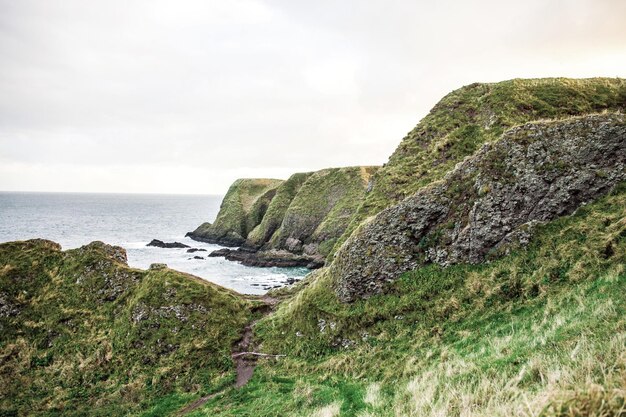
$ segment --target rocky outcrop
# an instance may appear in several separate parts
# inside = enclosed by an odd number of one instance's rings
[[[372,173],[376,171],[377,167],[350,167],[342,168],[326,169],[313,173],[302,185],[286,211],[280,227],[262,247],[264,249],[286,250],[293,253],[302,254],[314,257],[325,257],[331,250],[339,236],[343,233],[365,196],[368,183]]]
[[[241,222],[233,221],[230,209],[234,184],[225,198],[215,224],[231,224],[236,226],[221,229],[222,239],[207,239],[208,235],[201,230],[210,230],[212,234],[216,226],[202,226],[188,235],[194,239],[203,240],[228,246],[243,246],[241,251],[219,251],[215,256],[224,256],[228,259],[256,266],[304,266],[317,267],[321,265],[339,237],[345,230],[364,197],[370,178],[377,167],[349,167],[326,169],[310,173],[299,173],[293,175],[274,190],[261,219],[253,229],[235,229]]]
[[[222,202],[220,210],[214,223],[204,223],[192,232],[186,234],[194,240],[219,244],[225,246],[238,246],[244,243],[249,232],[253,230],[262,220],[278,188],[284,181],[276,179],[238,179],[232,184]]]
[[[164,242],[160,240],[154,239],[145,246],[148,246],[163,248],[189,248],[189,246],[185,244],[178,242]]]
[[[163,264],[153,264],[149,271],[127,267],[125,249],[100,242],[94,242],[79,248],[65,251],[56,243],[39,239],[0,244],[0,384],[0,415],[93,415],[96,408],[99,415],[144,414],[157,399],[165,395],[183,392],[198,397],[206,387],[196,382],[205,379],[212,389],[228,385],[235,371],[230,357],[231,347],[240,337],[251,316],[251,303],[240,295],[196,277],[169,269]],[[147,389],[145,383],[156,376],[160,379],[158,393]],[[38,390],[35,396],[30,388]]]
[[[609,111],[626,111],[626,80],[617,78],[597,78],[583,79],[547,78],[543,79],[517,79],[495,83],[474,83],[453,91],[440,100],[424,118],[402,140],[387,162],[372,177],[371,188],[335,248],[339,247],[364,220],[410,196],[426,185],[442,179],[455,165],[478,150],[483,144],[497,140],[506,130],[529,122],[550,119],[559,119]]]
[[[286,213],[302,186],[313,174],[313,172],[308,172],[304,173],[295,173],[276,189],[276,193],[269,206],[260,224],[249,233],[246,240],[248,245],[254,247],[260,247],[270,241],[275,232],[280,228]]]
[[[324,258],[319,256],[314,256],[303,254],[295,254],[286,250],[275,250],[273,249],[261,251],[245,248],[231,249],[225,248],[214,251],[209,254],[210,257],[223,257],[228,260],[235,261],[247,266],[266,267],[306,267],[310,269],[316,269],[324,266]]]
[[[471,157],[459,164],[440,181],[423,188],[400,203],[382,211],[370,221],[359,227],[337,253],[330,271],[335,280],[337,294],[345,302],[382,292],[386,283],[397,279],[400,274],[428,263],[444,265],[463,262],[472,263],[481,262],[513,241],[527,240],[529,231],[538,222],[547,222],[559,216],[570,214],[580,206],[609,192],[616,184],[626,179],[626,124],[623,114],[605,114],[566,119],[562,121],[530,123],[507,131],[497,142],[484,145]]]

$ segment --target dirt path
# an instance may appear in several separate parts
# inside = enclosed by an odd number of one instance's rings
[[[247,384],[252,377],[259,357],[262,356],[275,357],[283,355],[265,355],[254,352],[252,340],[253,338],[253,328],[260,318],[251,322],[246,325],[242,337],[233,346],[231,350],[231,357],[235,365],[236,371],[236,380],[234,386],[236,388],[240,388]],[[201,407],[210,400],[222,393],[224,391],[220,391],[200,398],[189,404],[177,412],[178,417],[184,415]],[[266,295],[260,299],[264,304],[254,308],[251,312],[262,312],[261,318],[266,316],[272,312],[279,301]]]
[[[235,388],[239,388],[247,384],[252,376],[258,360],[258,355],[251,354],[252,349],[253,327],[258,319],[246,325],[242,338],[233,346],[231,356],[236,366],[236,376]],[[268,296],[263,296],[261,300],[265,304],[257,308],[252,312],[261,312],[263,317],[269,314],[274,308],[278,300]]]

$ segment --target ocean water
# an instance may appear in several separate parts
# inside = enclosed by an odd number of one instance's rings
[[[193,195],[101,194],[73,193],[38,193],[0,192],[0,242],[38,238],[45,238],[61,244],[64,249],[76,248],[96,240],[126,248],[129,266],[145,269],[152,263],[165,263],[171,268],[193,274],[207,280],[246,294],[262,294],[272,287],[283,285],[291,278],[300,279],[308,272],[305,268],[265,268],[249,267],[220,258],[210,258],[206,256],[210,251],[221,248],[221,246],[193,241],[183,235],[205,221],[213,221],[217,214],[221,200],[221,196]],[[166,249],[146,246],[153,238],[167,242],[178,241],[195,248],[205,248],[207,252],[186,253],[186,249]],[[193,259],[194,255],[200,255],[205,259]]]

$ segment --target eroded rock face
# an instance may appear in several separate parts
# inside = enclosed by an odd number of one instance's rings
[[[383,211],[357,230],[336,255],[331,271],[336,280],[336,292],[344,302],[367,297],[383,290],[385,283],[395,280],[402,273],[432,262],[443,265],[466,262],[473,263],[481,262],[501,246],[513,240],[524,243],[536,222],[547,222],[560,216],[570,214],[583,204],[594,200],[610,191],[618,183],[626,179],[626,124],[623,114],[595,115],[554,122],[531,123],[507,131],[500,140],[483,146],[476,154],[460,163],[441,181],[424,188],[402,202]]]

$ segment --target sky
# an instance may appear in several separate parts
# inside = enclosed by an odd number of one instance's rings
[[[514,78],[553,77],[626,77],[626,0],[439,0],[435,1],[365,0],[330,1],[270,0],[187,1],[137,0],[0,0],[0,191],[121,192],[223,194],[234,179],[242,177],[286,178],[292,173],[339,166],[384,164],[406,133],[447,93],[471,82],[493,82]]]

